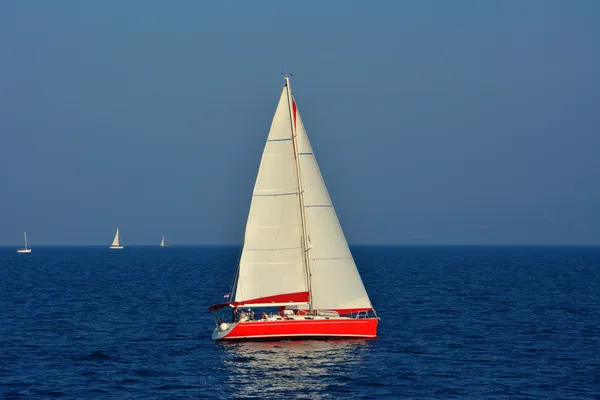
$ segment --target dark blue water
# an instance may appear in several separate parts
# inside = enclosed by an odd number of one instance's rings
[[[125,398],[148,399],[209,398],[301,398],[538,399],[543,398],[600,399],[600,248],[563,248],[359,247],[352,249],[369,294],[382,320],[377,340],[220,344],[209,340],[214,323],[207,306],[220,301],[228,290],[240,249],[223,247],[134,248],[114,252],[106,248],[34,248],[32,255],[16,254],[14,249],[0,249],[0,398]]]

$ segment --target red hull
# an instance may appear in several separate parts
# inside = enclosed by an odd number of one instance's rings
[[[240,322],[233,327],[226,335],[214,339],[219,340],[231,340],[281,338],[314,338],[343,337],[374,338],[377,334],[377,330],[378,318],[358,318],[353,319],[301,320],[263,321],[250,321]]]

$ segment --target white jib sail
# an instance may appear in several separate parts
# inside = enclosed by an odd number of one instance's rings
[[[296,104],[296,129],[299,163],[302,176],[306,228],[308,236],[307,244],[309,261],[309,267],[312,273],[311,290],[313,309],[342,309],[373,308],[357,269],[323,179]]]
[[[163,236],[161,241],[160,246],[163,247],[165,246],[165,237]]]
[[[262,157],[254,189],[246,227],[244,242],[238,273],[235,295],[236,302],[270,296],[307,291],[307,280],[302,251],[302,228],[297,177],[291,126],[288,93],[284,86],[272,123]]]

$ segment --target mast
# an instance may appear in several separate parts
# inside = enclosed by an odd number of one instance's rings
[[[27,250],[28,246],[26,232],[24,232],[25,245],[26,245],[25,247]]]
[[[286,70],[284,77],[286,84],[291,127],[295,165],[296,169],[298,186],[298,194],[302,227],[302,236],[301,241],[303,258],[307,282],[307,286],[309,294],[309,312],[313,313],[312,274],[310,268],[310,264],[308,254],[309,249],[307,245],[307,236],[306,219],[304,207],[304,192],[301,172],[298,155],[298,146],[296,138],[296,128],[295,124],[296,120],[296,114],[297,110],[294,109],[289,77]]]

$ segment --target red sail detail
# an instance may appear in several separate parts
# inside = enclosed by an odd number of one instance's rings
[[[294,130],[296,130],[297,111],[297,109],[295,101],[293,99],[292,104],[293,112],[293,116]]]
[[[236,302],[230,302],[214,305],[209,308],[209,311],[213,312],[227,306],[231,306],[235,307],[256,304],[275,303],[273,304],[288,303],[307,303],[309,299],[309,292],[300,292],[283,294],[264,297],[252,299],[244,301]]]
[[[296,123],[297,109],[296,104],[294,100],[292,100],[293,121],[292,143],[293,146],[294,156],[296,159],[296,156],[295,140],[294,136],[296,132]]]

